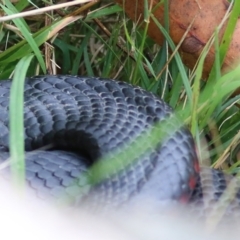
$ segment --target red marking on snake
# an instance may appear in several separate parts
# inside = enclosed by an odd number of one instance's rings
[[[198,174],[200,172],[200,168],[199,163],[200,162],[196,161],[194,163],[194,169]]]
[[[188,184],[191,189],[193,190],[195,187],[197,182],[196,177],[197,176],[191,176],[189,180],[189,184]]]

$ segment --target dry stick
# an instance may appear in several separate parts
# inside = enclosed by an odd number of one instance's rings
[[[33,10],[25,12],[14,14],[7,16],[2,17],[0,18],[0,22],[2,22],[14,19],[16,18],[29,16],[42,14],[48,11],[49,11],[65,7],[72,6],[79,4],[85,3],[88,2],[94,3],[99,2],[96,0],[76,0],[71,2],[59,4],[51,6],[45,7],[38,9]]]
[[[87,10],[94,5],[99,2],[99,0],[96,0],[92,1],[82,6],[75,11],[70,13],[71,14],[69,14],[64,17],[76,16],[83,12]]]
[[[177,51],[178,51],[181,46],[182,42],[184,41],[192,26],[195,20],[196,16],[195,17],[189,25],[180,41],[176,47],[166,63],[162,69],[157,76],[158,79],[163,73],[166,69],[168,65],[175,55]]]
[[[45,55],[45,62],[46,68],[48,72],[48,73],[52,75],[54,71],[52,67],[52,65],[50,61],[51,57],[52,49],[51,49],[49,44],[45,43],[44,45]],[[52,21],[52,19],[47,13],[45,16],[45,26],[47,26],[51,25]],[[52,10],[51,13],[52,14],[53,14]]]

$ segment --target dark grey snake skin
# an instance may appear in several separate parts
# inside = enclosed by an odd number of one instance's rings
[[[87,195],[93,195],[100,204],[117,207],[125,204],[131,200],[147,197],[157,201],[164,201],[175,200],[183,202],[192,202],[202,205],[203,193],[200,181],[195,189],[196,182],[199,178],[197,157],[194,142],[190,133],[172,114],[172,109],[161,100],[152,94],[140,88],[118,81],[97,78],[66,76],[40,76],[26,79],[24,95],[25,146],[26,150],[26,174],[27,182],[31,188],[39,197],[44,198],[49,196],[58,197],[64,194],[75,198],[78,203]],[[3,162],[8,156],[9,143],[8,112],[9,92],[11,85],[11,81],[0,81],[0,143],[1,151],[0,156]],[[111,156],[110,164],[112,169],[110,173],[100,167],[94,172],[99,172],[102,177],[100,181],[90,185],[93,175],[87,170],[97,162],[104,162],[104,156]],[[227,186],[223,176],[219,176],[214,172],[212,181],[215,187],[213,199],[217,200]],[[134,154],[139,151],[139,157],[134,155],[130,161],[126,147],[131,146]],[[51,151],[32,151],[50,144],[52,147]],[[159,138],[155,139],[155,144],[151,145],[150,136],[152,130]],[[1,172],[5,178],[9,178],[9,170],[5,169]],[[81,193],[83,186],[88,186],[87,192]],[[118,153],[123,154],[121,159],[116,157]],[[144,145],[147,151],[140,152]],[[135,146],[138,141],[143,145]],[[175,123],[180,125],[176,130]]]

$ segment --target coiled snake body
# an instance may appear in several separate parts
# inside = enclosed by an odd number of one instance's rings
[[[112,159],[110,163],[113,172],[104,172],[100,167],[97,171],[103,175],[100,181],[91,186],[88,194],[94,193],[100,203],[119,206],[135,199],[147,197],[156,201],[165,201],[171,200],[201,202],[203,192],[200,181],[198,163],[193,140],[191,135],[187,129],[181,125],[172,113],[172,109],[161,100],[152,94],[138,87],[134,87],[126,83],[105,79],[68,76],[41,76],[26,79],[24,95],[25,146],[26,152],[26,176],[28,184],[40,197],[51,196],[57,196],[65,194],[76,197],[84,182],[80,176],[83,172],[87,176],[88,168],[105,157],[110,155]],[[0,145],[2,149],[0,155],[3,162],[8,157],[9,143],[9,126],[8,114],[9,91],[12,83],[7,80],[0,82]],[[214,171],[206,176],[213,176],[213,199],[217,200],[227,186],[227,183],[222,172]],[[51,151],[40,151],[28,152],[50,144],[52,148]],[[155,133],[155,138],[159,135],[159,140],[151,142],[151,131]],[[133,156],[123,155],[129,153],[127,146],[132,148]],[[9,177],[8,171],[4,170],[2,175]],[[148,151],[141,151],[144,145]],[[173,127],[177,123],[179,128]],[[239,207],[238,200],[235,206]],[[115,164],[119,169],[114,169]],[[138,141],[143,145],[137,145]],[[118,153],[122,154],[120,159]]]

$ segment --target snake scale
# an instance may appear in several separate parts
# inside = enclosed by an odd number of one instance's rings
[[[229,183],[230,177],[224,175],[221,171],[206,169],[200,170],[193,138],[187,128],[175,117],[171,108],[162,100],[151,93],[123,82],[92,77],[62,76],[49,76],[45,75],[26,79],[24,94],[24,113],[25,135],[26,165],[26,182],[39,198],[58,197],[64,194],[76,198],[79,203],[82,198],[78,196],[84,184],[88,185],[91,174],[88,169],[92,167],[97,162],[104,162],[104,156],[110,156],[112,171],[105,173],[101,166],[96,170],[104,176],[101,180],[90,186],[84,195],[93,196],[100,204],[118,207],[145,197],[157,202],[174,200],[199,206],[203,204],[204,195],[211,195],[209,203],[217,202]],[[11,80],[2,80],[0,84],[0,158],[3,163],[9,156],[9,95],[11,84]],[[237,187],[236,195],[227,208],[230,213],[240,207],[240,192]],[[10,178],[9,168],[5,168],[0,172],[4,178]],[[156,132],[154,144],[150,141],[152,132]],[[127,145],[133,151],[133,156],[129,158]],[[47,151],[38,149],[47,145],[52,147]],[[147,151],[141,151],[143,145]],[[85,176],[84,180],[80,178],[81,174]],[[176,122],[179,127],[173,127]],[[136,145],[139,141],[142,145]],[[203,185],[207,186],[205,191]],[[114,169],[115,164],[118,168]]]

